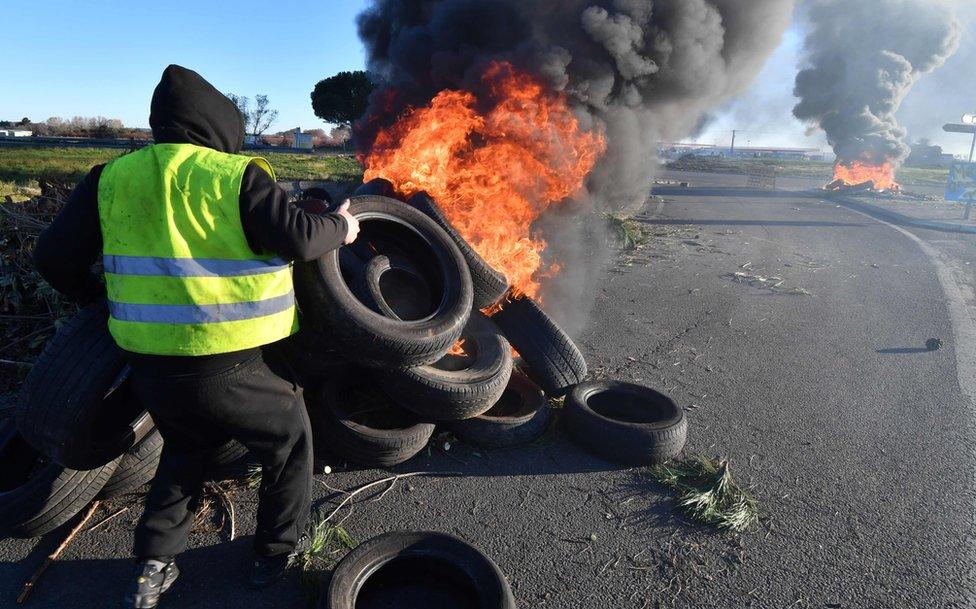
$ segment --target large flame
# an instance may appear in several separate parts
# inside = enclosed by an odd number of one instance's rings
[[[425,107],[410,110],[389,128],[380,132],[371,150],[361,158],[367,179],[387,178],[401,194],[408,196],[422,190],[431,195],[457,230],[490,265],[506,274],[515,292],[537,296],[541,279],[558,271],[556,261],[543,262],[544,239],[532,230],[532,224],[545,209],[580,194],[586,177],[606,147],[602,133],[582,130],[564,95],[547,89],[541,82],[506,62],[493,62],[481,76],[490,99],[479,99],[471,91],[443,90]]]
[[[843,163],[839,161],[834,168],[834,183],[838,185],[852,186],[859,185],[869,182],[873,182],[875,190],[898,190],[899,186],[894,178],[895,168],[892,162],[885,162],[881,164],[873,164],[857,161]]]

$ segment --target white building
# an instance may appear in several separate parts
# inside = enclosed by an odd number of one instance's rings
[[[31,137],[33,134],[33,132],[29,130],[15,129],[0,129],[0,137]]]

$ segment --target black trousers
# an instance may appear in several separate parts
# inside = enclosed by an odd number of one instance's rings
[[[230,369],[204,374],[157,376],[137,368],[132,373],[137,394],[149,411],[164,440],[160,462],[147,499],[146,509],[136,530],[134,553],[139,558],[176,556],[185,549],[193,516],[189,504],[200,494],[213,450],[233,438],[244,445],[262,464],[262,472],[254,547],[258,556],[273,557],[292,552],[309,515],[312,466],[311,435],[301,387],[270,369],[268,362],[274,362],[267,353],[256,352],[252,357]]]

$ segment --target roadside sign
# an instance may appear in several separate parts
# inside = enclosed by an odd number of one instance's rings
[[[962,118],[962,123],[966,125],[976,125],[976,114],[965,114]]]
[[[947,201],[960,201],[970,203],[976,201],[976,163],[957,162],[953,164],[950,170],[945,197]]]
[[[976,124],[972,125],[962,124],[947,124],[943,126],[943,130],[947,132],[954,133],[976,134]]]

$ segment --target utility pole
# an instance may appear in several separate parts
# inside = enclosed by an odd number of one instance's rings
[[[737,130],[732,130],[732,138],[730,150],[730,156],[734,156],[735,148],[735,140],[736,138]],[[974,136],[974,142],[976,142],[976,136]]]

